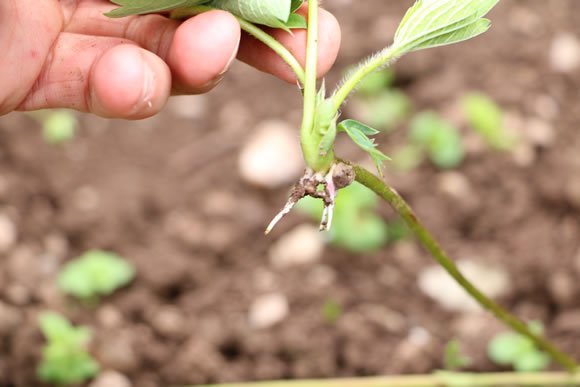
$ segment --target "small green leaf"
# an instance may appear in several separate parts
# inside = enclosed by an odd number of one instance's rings
[[[304,1],[305,0],[292,0],[291,5],[291,13],[294,13],[303,5]]]
[[[338,126],[338,130],[346,132],[353,141],[362,149],[369,154],[374,162],[379,173],[382,175],[382,166],[383,162],[390,159],[390,158],[377,149],[377,144],[375,144],[374,139],[370,139],[368,136],[374,135],[380,133],[375,129],[371,128],[364,124],[352,119],[348,119],[341,122]]]
[[[306,29],[307,27],[307,22],[305,17],[301,15],[293,13],[289,17],[288,21],[284,24],[287,29]]]
[[[119,256],[115,254],[97,250],[93,250],[85,253],[80,257],[66,264],[58,278],[58,285],[65,292],[81,299],[87,299],[110,294],[115,290],[127,284],[133,279],[135,272],[133,266]]]
[[[490,147],[500,150],[507,150],[512,149],[515,144],[515,140],[507,133],[503,123],[503,113],[500,107],[489,97],[483,94],[475,93],[467,95],[463,99],[463,108],[470,126],[477,132]]]
[[[39,321],[40,329],[47,341],[42,350],[42,360],[37,370],[39,376],[41,380],[59,385],[69,385],[81,383],[95,376],[99,370],[99,366],[86,350],[88,344],[91,337],[91,331],[86,327],[75,327],[61,315],[50,312],[40,314]]]
[[[71,111],[63,110],[56,110],[51,112],[42,120],[43,128],[43,138],[47,143],[57,145],[65,143],[74,138],[78,124],[77,118]]]
[[[513,332],[507,332],[498,335],[491,340],[488,349],[488,354],[491,360],[500,365],[512,365],[520,357],[524,354],[534,349],[533,343],[532,343],[527,339]]]
[[[523,354],[515,360],[514,365],[514,369],[519,372],[536,372],[544,370],[551,362],[551,358],[546,354],[542,352],[537,350],[533,350]]]
[[[457,129],[437,114],[432,112],[425,112],[416,116],[411,123],[410,137],[412,142],[417,145],[422,146],[427,152],[432,162],[441,168],[453,168],[458,166],[462,161],[464,157],[464,151],[461,138]]]
[[[500,0],[419,0],[408,11],[395,34],[395,44],[401,51],[406,52],[459,42],[476,36],[486,31],[489,27],[489,21],[482,19]]]

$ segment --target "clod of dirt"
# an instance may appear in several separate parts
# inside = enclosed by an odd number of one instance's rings
[[[304,168],[304,163],[297,139],[297,130],[282,121],[270,120],[260,124],[253,135],[248,139],[241,152],[238,163],[238,167],[242,178],[250,184],[272,189],[289,184],[296,180]]]
[[[0,214],[0,253],[5,252],[11,249],[14,245],[17,239],[17,234],[18,234],[16,226],[12,220],[5,214]]]
[[[303,224],[284,234],[270,249],[269,253],[270,261],[275,268],[283,268],[311,264],[316,262],[321,258],[324,248],[325,243],[323,237],[318,228],[308,224]]]
[[[554,38],[551,45],[550,54],[549,58],[552,69],[558,72],[567,73],[571,73],[580,67],[580,41],[574,35],[567,33],[562,33]]]
[[[22,314],[19,309],[0,302],[0,337],[12,334],[14,330],[18,327],[22,320]]]
[[[115,371],[109,371],[109,370],[101,373],[93,382],[89,384],[89,387],[131,387],[132,385],[131,381],[124,375]]]
[[[420,289],[427,295],[447,309],[454,311],[458,311],[471,312],[480,310],[480,306],[439,266],[433,266],[423,270],[419,275],[418,284]],[[460,270],[470,281],[479,285],[480,289],[489,297],[494,298],[506,294],[509,290],[510,286],[510,282],[508,274],[503,268],[494,267],[478,262],[470,260],[464,260],[456,263]]]
[[[181,338],[188,331],[185,317],[179,308],[169,305],[161,307],[154,311],[154,312],[150,318],[151,324],[154,330],[161,335],[170,338]]]
[[[132,341],[127,332],[114,333],[110,331],[105,330],[102,335],[94,340],[96,345],[95,354],[100,364],[104,367],[109,367],[125,373],[130,373],[135,371],[139,364],[139,358]]]
[[[289,315],[289,307],[287,297],[280,293],[273,293],[271,294],[263,295],[256,299],[251,305],[249,313],[249,322],[252,327],[258,329],[263,329],[271,327],[283,321]]]

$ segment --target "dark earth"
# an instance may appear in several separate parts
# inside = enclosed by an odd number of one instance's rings
[[[281,269],[270,266],[268,248],[287,231],[307,220],[302,214],[292,213],[268,238],[262,234],[266,225],[287,199],[287,188],[269,190],[253,188],[240,178],[237,167],[238,153],[255,126],[267,119],[283,119],[298,129],[301,102],[295,88],[240,64],[212,94],[194,99],[190,108],[168,109],[158,117],[139,122],[111,121],[82,115],[80,135],[62,148],[44,144],[37,122],[25,114],[11,114],[0,119],[0,212],[17,226],[17,240],[0,252],[0,386],[39,386],[35,371],[43,342],[37,323],[38,312],[53,309],[95,330],[90,350],[105,370],[116,370],[140,387],[277,379],[425,373],[442,368],[446,342],[456,337],[474,361],[469,370],[500,370],[486,359],[485,348],[491,337],[503,328],[485,313],[450,312],[420,291],[416,276],[433,261],[412,239],[394,243],[379,252],[356,255],[330,246],[317,264]],[[467,133],[468,153],[464,164],[452,174],[469,184],[458,190],[442,183],[450,176],[426,164],[404,176],[388,170],[386,178],[408,201],[454,259],[468,258],[503,267],[511,277],[510,292],[498,300],[522,318],[542,320],[548,338],[580,359],[580,117],[580,71],[557,72],[549,57],[554,39],[564,33],[580,36],[580,9],[574,0],[512,0],[502,2],[491,14],[494,24],[489,34],[464,44],[410,55],[395,66],[396,85],[406,92],[418,109],[436,110],[465,129],[456,104],[467,91],[482,90],[501,104],[528,142],[512,153],[491,151]],[[344,68],[390,42],[398,21],[412,1],[344,0],[325,3],[338,17],[344,29],[342,54],[327,84],[339,79]],[[138,273],[135,282],[94,306],[85,306],[60,294],[54,282],[62,263],[93,247],[118,252],[136,265]],[[282,323],[259,330],[248,323],[248,309],[257,296],[271,292],[284,293],[291,309]],[[344,313],[332,324],[324,319],[320,309],[329,298],[341,304]],[[379,141],[389,150],[405,138],[405,127]],[[391,219],[394,213],[384,204],[380,213]],[[349,151],[347,156],[365,160],[362,155]]]

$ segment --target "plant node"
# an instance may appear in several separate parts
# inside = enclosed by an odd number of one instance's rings
[[[323,200],[324,205],[324,209],[320,224],[320,231],[328,230],[331,226],[336,198],[339,190],[352,184],[355,179],[355,173],[353,167],[342,162],[335,162],[332,166],[327,174],[318,173],[309,168],[305,172],[292,189],[288,200],[282,210],[275,216],[266,229],[265,234],[269,234],[279,221],[292,210],[293,207],[303,198],[307,196]]]

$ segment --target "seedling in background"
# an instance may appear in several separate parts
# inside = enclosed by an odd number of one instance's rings
[[[60,145],[71,141],[75,136],[78,126],[78,121],[74,112],[69,110],[57,110],[47,110],[29,113],[29,115],[41,124],[42,128],[42,135],[45,142],[52,145]]]
[[[444,361],[445,369],[451,371],[456,371],[467,367],[472,364],[472,359],[468,356],[462,353],[461,344],[458,340],[454,339],[454,340],[449,341],[445,349],[445,354]]]
[[[356,111],[356,115],[370,126],[383,132],[391,130],[409,116],[412,110],[412,106],[410,101],[406,94],[399,90],[392,88],[392,83],[394,79],[394,73],[388,69],[384,70],[378,71],[370,75],[361,82],[358,88],[358,94],[355,100]]]
[[[109,295],[119,288],[124,286],[131,282],[135,275],[135,269],[131,264],[121,257],[115,254],[103,251],[93,250],[85,253],[76,259],[67,263],[58,277],[58,284],[61,290],[80,299],[95,301],[101,296]]]
[[[491,148],[499,150],[512,150],[516,142],[514,138],[509,134],[504,126],[503,113],[501,108],[489,97],[483,94],[475,93],[464,97],[462,102],[463,108],[469,124],[483,139]]]
[[[91,337],[91,331],[85,327],[75,327],[64,317],[55,313],[48,312],[40,315],[39,321],[41,330],[47,342],[42,349],[42,361],[38,369],[38,376],[43,382],[52,383],[61,386],[67,386],[82,383],[94,377],[99,371],[99,366],[87,351],[87,347]]]
[[[376,251],[390,242],[404,238],[408,232],[407,228],[400,222],[396,221],[389,224],[376,214],[378,203],[377,197],[370,191],[358,183],[355,183],[343,190],[337,199],[333,227],[329,232],[328,239],[331,244],[353,252],[369,252]],[[312,198],[306,198],[298,204],[298,209],[315,219],[319,219],[324,209],[323,204]]]
[[[424,150],[432,162],[440,168],[445,169],[454,168],[459,166],[463,160],[464,156],[464,151],[461,137],[458,130],[452,125],[437,114],[433,112],[425,112],[416,116],[411,123],[410,128],[410,139],[413,145],[419,147]]]
[[[513,367],[517,372],[532,372],[544,370],[550,364],[551,360],[550,356],[538,349],[534,343],[528,338],[513,332],[506,332],[499,334],[493,338],[488,347],[488,355],[491,360],[500,365]],[[529,323],[529,329],[537,335],[543,335],[543,325],[539,322],[535,321]]]
[[[343,312],[343,308],[339,303],[332,299],[326,301],[323,305],[321,309],[322,315],[324,319],[327,323],[334,324],[342,316]]]

